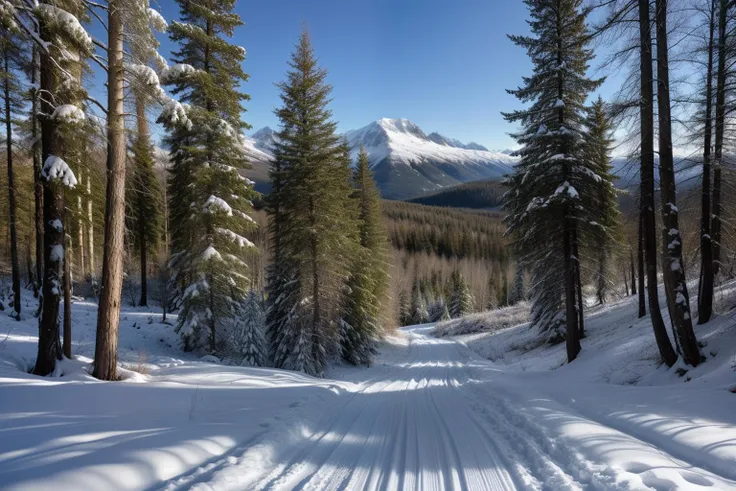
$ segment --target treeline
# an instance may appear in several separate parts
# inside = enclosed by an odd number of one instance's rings
[[[477,181],[475,182],[465,183],[436,191],[425,195],[410,199],[409,202],[433,206],[460,208],[483,209],[489,209],[499,207],[503,204],[503,197],[506,190],[501,182],[497,181]]]

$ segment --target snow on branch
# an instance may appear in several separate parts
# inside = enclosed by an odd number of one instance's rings
[[[41,177],[47,180],[47,181],[60,180],[63,185],[70,188],[74,188],[77,184],[77,180],[73,172],[66,162],[61,158],[51,154],[46,160],[41,171]]]
[[[240,248],[251,247],[256,247],[251,241],[244,237],[228,229],[220,228],[216,228],[215,231],[219,234],[224,236],[233,242],[237,244]]]
[[[57,106],[52,114],[51,118],[57,121],[71,123],[80,123],[86,119],[85,115],[82,109],[75,105],[67,104]]]
[[[11,3],[6,0],[0,0],[0,28],[5,29],[9,31],[18,31],[18,25],[15,20],[15,17],[17,13],[15,7]]]
[[[204,204],[202,209],[208,213],[212,213],[216,210],[225,212],[228,216],[232,216],[233,212],[232,207],[224,200],[220,198],[213,195],[211,195]]]
[[[181,78],[185,78],[199,71],[191,65],[187,64],[176,64],[162,70],[160,78],[164,84],[169,84],[174,83]]]
[[[90,52],[93,47],[93,42],[92,38],[87,32],[76,17],[70,13],[58,7],[48,4],[39,4],[36,8],[39,17],[50,24],[58,26],[70,37],[76,41],[80,46]]]
[[[165,32],[168,28],[168,24],[164,17],[160,13],[154,9],[148,7],[148,16],[150,25],[156,30],[160,32]]]

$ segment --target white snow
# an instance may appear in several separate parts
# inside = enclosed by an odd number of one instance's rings
[[[51,247],[50,255],[49,257],[51,262],[56,262],[61,263],[64,259],[64,248],[61,244],[56,244]]]
[[[41,16],[49,22],[57,25],[64,29],[68,35],[72,36],[76,40],[84,45],[87,49],[91,49],[93,45],[92,39],[76,17],[69,12],[50,4],[44,3],[42,4],[37,4],[36,8],[40,16]]]
[[[156,489],[237,490],[243,489],[534,490],[657,490],[736,489],[736,416],[734,404],[736,345],[733,312],[697,328],[708,360],[682,377],[657,364],[653,335],[647,319],[636,320],[635,296],[590,311],[581,356],[572,364],[564,364],[564,345],[534,345],[534,333],[523,323],[526,306],[473,316],[475,328],[488,325],[489,331],[446,338],[432,337],[433,325],[408,327],[381,343],[374,365],[369,369],[335,366],[324,380],[278,369],[226,366],[218,358],[183,352],[172,325],[160,323],[160,312],[125,306],[121,314],[119,353],[122,381],[102,383],[88,375],[95,346],[96,304],[77,300],[72,307],[74,359],[61,361],[54,377],[43,378],[28,374],[36,354],[37,320],[30,315],[19,322],[0,315],[0,487],[7,490],[73,489],[78,490]],[[35,304],[29,293],[23,304]]]
[[[47,180],[59,180],[65,186],[72,188],[76,187],[77,182],[76,178],[72,170],[64,160],[58,156],[50,155],[45,161],[41,173],[42,177]]]
[[[156,10],[152,8],[148,8],[148,12],[149,22],[152,27],[156,30],[160,32],[164,32],[168,29],[168,24],[164,17]]]
[[[228,229],[220,228],[216,228],[215,231],[219,234],[224,236],[233,242],[237,244],[240,248],[251,247],[256,247],[251,241],[244,237]]]
[[[218,210],[225,213],[229,216],[232,216],[233,210],[231,206],[224,200],[211,194],[202,207],[206,211],[209,213],[213,213],[213,212]]]
[[[63,230],[63,225],[61,220],[59,219],[55,219],[51,221],[50,220],[49,224],[52,228],[58,232],[62,232]]]
[[[210,245],[203,251],[200,257],[201,260],[206,261],[214,259],[215,260],[222,260],[222,256],[214,247]]]
[[[166,84],[171,83],[182,77],[189,76],[197,71],[192,65],[186,64],[175,64],[162,70],[160,78],[162,82]]]
[[[75,105],[67,104],[56,106],[50,118],[60,121],[72,123],[77,123],[85,120],[85,115],[82,109]]]

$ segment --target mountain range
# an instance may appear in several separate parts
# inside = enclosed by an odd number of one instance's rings
[[[479,144],[473,142],[465,144],[458,140],[433,132],[428,135],[418,126],[409,120],[383,118],[356,130],[349,131],[343,135],[352,149],[354,161],[361,145],[367,150],[377,184],[384,197],[390,199],[407,199],[449,186],[480,180],[499,180],[506,174],[511,172],[517,159],[506,152],[494,152]],[[268,190],[268,168],[273,158],[272,149],[278,135],[266,126],[246,138],[246,149],[254,167],[246,175],[256,182],[257,190],[264,192]]]

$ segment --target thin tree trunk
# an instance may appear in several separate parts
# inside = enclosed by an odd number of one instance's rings
[[[647,289],[651,321],[658,347],[663,360],[668,366],[674,365],[678,357],[670,342],[660,310],[657,287],[657,249],[656,224],[654,208],[654,142],[653,137],[654,119],[653,98],[652,43],[649,0],[639,0],[640,56],[641,86],[640,103],[641,167],[640,173],[641,181],[641,212],[643,216],[642,225],[647,278]]]
[[[79,251],[79,273],[82,278],[86,277],[87,273],[85,267],[85,240],[84,233],[85,229],[82,200],[81,194],[77,196],[78,230],[78,239],[77,239]]]
[[[669,84],[668,46],[667,31],[667,0],[656,0],[657,73],[659,136],[659,172],[660,178],[662,223],[668,237],[668,243],[662,244],[666,261],[663,265],[663,274],[669,303],[671,302],[672,320],[684,361],[689,365],[696,366],[700,363],[700,354],[692,325],[687,284],[682,253],[682,237],[679,230],[679,212],[677,207],[671,129],[671,114]]]
[[[577,231],[575,228],[572,232],[574,263],[575,272],[576,294],[578,321],[579,339],[585,337],[584,322],[584,310],[580,269],[580,258],[578,248],[578,242]]]
[[[71,334],[72,323],[71,312],[71,285],[72,281],[71,274],[71,260],[72,254],[71,239],[68,235],[66,238],[66,252],[64,260],[64,306],[63,329],[63,353],[66,358],[71,358],[72,354],[71,347],[71,343],[72,339]]]
[[[87,241],[88,261],[89,275],[91,279],[94,279],[96,275],[95,256],[94,249],[94,233],[93,210],[93,203],[91,189],[91,175],[90,170],[87,170],[86,175],[87,215]]]
[[[727,20],[729,5],[729,0],[720,0],[718,27],[719,31],[718,42],[718,60],[716,90],[715,127],[715,142],[713,168],[713,184],[711,230],[711,237],[713,265],[713,279],[719,274],[720,266],[721,246],[721,171],[725,125],[726,67]]]
[[[99,306],[94,367],[93,377],[103,380],[116,380],[118,331],[123,275],[125,203],[126,146],[123,110],[123,40],[122,5],[121,0],[111,0],[109,4],[108,25],[108,99],[107,132],[108,141],[105,228],[105,242]]]
[[[635,264],[633,254],[633,250],[630,249],[630,275],[632,287],[631,291],[631,295],[637,295],[636,284],[636,277]],[[627,293],[628,296],[628,290]]]
[[[21,282],[18,255],[16,223],[16,207],[14,173],[13,164],[12,139],[11,100],[9,77],[5,77],[4,84],[4,94],[6,126],[6,145],[7,157],[8,191],[9,223],[12,277],[13,303],[14,316],[17,320],[21,320]],[[10,68],[9,64],[8,53],[6,52],[4,58],[4,68],[6,73],[9,73]]]
[[[64,240],[64,191],[63,184],[55,180],[43,179],[43,205],[44,273],[42,285],[42,303],[39,321],[39,334],[38,353],[33,373],[44,376],[52,373],[55,369],[57,360],[60,360],[62,355],[60,338],[59,309],[62,281],[61,262],[56,254],[52,259],[52,251],[55,246],[63,246]],[[54,109],[48,95],[56,94],[59,82],[49,52],[40,52],[40,88],[47,96],[40,100],[41,111],[46,114],[52,114]],[[55,121],[51,118],[42,118],[41,123],[42,149],[44,163],[49,157],[63,154],[64,141],[57,130]],[[40,37],[45,41],[51,41],[42,22],[40,29]]]
[[[703,167],[701,197],[701,234],[700,238],[701,258],[701,265],[698,304],[698,325],[708,322],[712,315],[714,281],[713,266],[713,253],[710,227],[711,223],[711,156],[712,134],[712,94],[714,41],[716,0],[712,0],[711,4],[709,28],[708,56],[706,80],[706,102],[704,124]]]
[[[139,201],[138,220],[138,236],[140,249],[139,253],[140,263],[140,270],[141,294],[139,302],[139,306],[147,306],[147,250],[148,246],[147,242],[146,223],[141,213],[142,205],[145,198],[142,192],[135,198]],[[144,95],[136,94],[137,137],[141,142],[145,138],[147,142],[149,137],[146,115]]]
[[[623,270],[623,275],[625,290],[625,296],[629,297],[630,293],[628,281],[628,273],[626,265],[624,263]],[[633,269],[633,264],[632,267]]]
[[[645,274],[644,248],[645,240],[643,227],[644,221],[644,216],[642,210],[640,209],[638,220],[639,229],[637,247],[637,261],[638,273],[637,277],[638,285],[638,298],[639,306],[638,317],[641,318],[646,316],[646,297]]]
[[[35,235],[35,266],[36,276],[34,286],[34,296],[38,296],[42,284],[44,268],[43,264],[44,254],[43,198],[43,185],[41,181],[41,144],[38,133],[38,94],[36,90],[32,88],[31,125],[32,149],[32,155],[34,178],[34,213]],[[38,49],[34,45],[32,57],[32,61],[31,82],[34,88],[39,79],[39,59]]]

